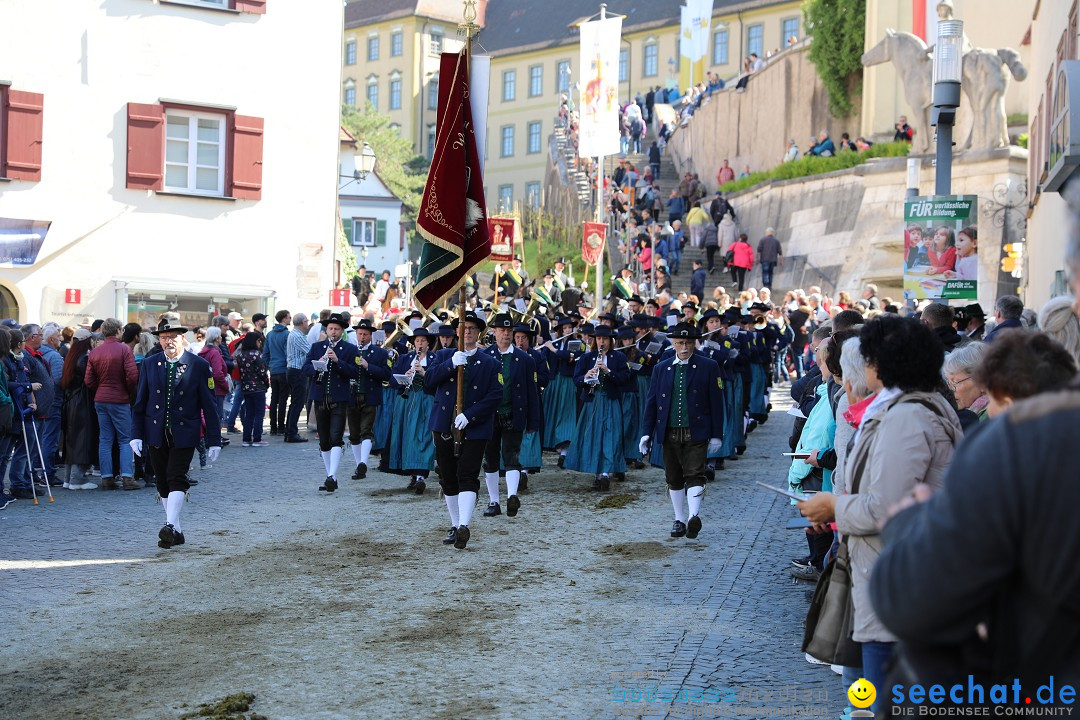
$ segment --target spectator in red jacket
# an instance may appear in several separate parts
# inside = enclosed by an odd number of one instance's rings
[[[111,317],[102,324],[100,331],[104,338],[103,343],[90,352],[85,377],[85,384],[93,394],[99,425],[99,441],[98,450],[103,490],[118,489],[112,458],[112,450],[114,442],[119,446],[120,474],[124,490],[137,490],[141,486],[134,480],[133,454],[129,444],[131,439],[131,399],[137,390],[138,372],[133,352],[130,347],[120,342],[121,322]]]
[[[729,248],[727,252],[732,254],[732,259],[729,263],[729,268],[733,281],[737,283],[739,292],[744,291],[745,280],[747,272],[752,269],[754,253],[752,246],[748,242],[748,236],[743,232]]]

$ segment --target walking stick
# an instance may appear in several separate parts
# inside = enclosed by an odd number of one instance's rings
[[[52,496],[50,482],[47,473],[41,445],[39,435],[37,431],[36,424],[32,424],[32,427],[36,445],[41,463],[41,476],[44,481],[48,497],[50,503],[54,502],[54,497]],[[28,462],[30,462],[32,469],[32,462],[28,447]],[[24,431],[25,433],[25,424]]]

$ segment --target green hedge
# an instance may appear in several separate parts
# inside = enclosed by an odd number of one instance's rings
[[[864,152],[843,151],[832,157],[807,156],[791,162],[783,163],[769,170],[750,174],[748,177],[725,184],[718,189],[727,193],[740,191],[773,179],[785,180],[811,176],[849,168],[865,163],[868,159],[884,157],[903,157],[908,155],[911,145],[905,142],[877,143]]]

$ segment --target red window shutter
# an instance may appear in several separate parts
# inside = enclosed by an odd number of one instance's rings
[[[233,124],[231,130],[232,145],[231,194],[235,198],[261,200],[263,154],[263,134],[264,122],[263,118],[235,115],[231,117]]]
[[[266,10],[266,0],[235,0],[234,9],[242,12],[246,12],[256,14],[265,14]]]
[[[7,115],[6,130],[6,161],[4,171],[7,177],[21,180],[40,181],[41,177],[43,132],[43,94],[9,90],[6,94]]]
[[[164,146],[164,111],[162,105],[150,104],[128,103],[127,136],[127,188],[146,190],[161,190],[163,186]]]

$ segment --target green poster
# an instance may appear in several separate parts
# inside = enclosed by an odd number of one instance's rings
[[[904,296],[906,300],[939,299],[976,299],[979,269],[977,239],[977,195],[933,196],[912,198],[905,201],[904,218]]]

